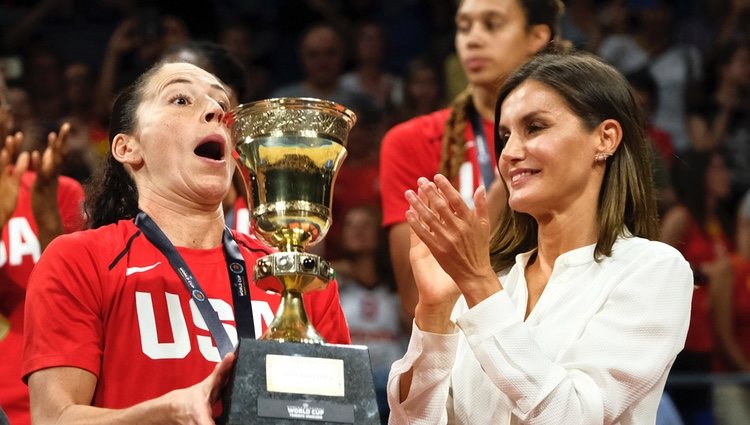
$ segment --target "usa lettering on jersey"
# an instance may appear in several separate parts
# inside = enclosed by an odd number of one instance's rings
[[[220,362],[220,354],[211,337],[206,335],[196,335],[194,341],[191,340],[187,325],[186,314],[177,294],[167,293],[162,294],[166,300],[168,320],[173,338],[171,342],[161,342],[157,331],[156,316],[152,297],[161,295],[144,292],[135,292],[136,309],[143,353],[151,359],[183,359],[196,347],[206,360],[214,362]],[[209,298],[210,304],[217,313],[232,343],[236,345],[238,340],[236,327],[232,324],[235,320],[232,306],[224,300]],[[274,313],[267,301],[258,301],[252,300],[252,305],[255,336],[262,335],[263,323],[267,327],[273,319]],[[193,326],[204,331],[209,330],[194,301],[191,299],[189,303],[189,315]]]
[[[8,233],[7,240],[3,240],[0,244],[0,268],[6,265],[15,266],[22,264],[25,257],[30,257],[34,264],[38,262],[41,252],[40,244],[38,238],[32,229],[26,217],[12,217],[7,224]]]

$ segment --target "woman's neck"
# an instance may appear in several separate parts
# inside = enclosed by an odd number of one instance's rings
[[[596,243],[598,238],[598,234],[595,214],[570,214],[566,216],[558,216],[550,220],[544,220],[539,223],[538,236],[538,247],[536,261],[546,275],[550,275],[556,259],[561,255],[572,250]]]
[[[472,95],[472,102],[474,107],[481,117],[486,120],[494,121],[495,117],[495,106],[497,99],[497,90],[482,86],[474,85],[471,87]]]
[[[139,208],[151,217],[168,238],[174,246],[202,249],[208,249],[221,245],[224,225],[223,212],[220,204],[213,210],[205,210],[177,205],[167,202],[152,202],[142,199],[139,203]]]

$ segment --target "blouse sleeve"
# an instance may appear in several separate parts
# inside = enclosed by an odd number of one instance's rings
[[[403,358],[397,361],[392,365],[388,380],[387,388],[388,402],[391,408],[389,423],[400,424],[431,425],[446,424],[448,419],[448,412],[446,408],[449,399],[450,379],[452,367],[455,361],[459,338],[459,334],[436,334],[421,331],[414,322],[408,348]],[[399,403],[400,393],[399,387],[401,375],[413,368],[413,376],[408,397],[403,403]]]
[[[692,275],[688,265],[680,255],[665,256],[644,255],[638,260],[639,267],[631,267],[589,321],[580,336],[568,347],[553,359],[545,355],[533,337],[529,327],[513,313],[516,308],[506,291],[500,291],[468,311],[457,320],[457,324],[467,339],[469,346],[487,377],[497,389],[509,398],[513,414],[527,424],[611,424],[635,402],[644,397],[663,379],[678,352],[683,348],[688,325],[692,292]]]

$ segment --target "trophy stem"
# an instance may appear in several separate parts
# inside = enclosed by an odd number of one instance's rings
[[[273,340],[283,342],[312,343],[322,344],[326,342],[321,335],[316,331],[310,323],[304,309],[302,293],[298,291],[292,291],[285,289],[282,293],[281,303],[275,317],[265,333],[261,337],[262,340]]]

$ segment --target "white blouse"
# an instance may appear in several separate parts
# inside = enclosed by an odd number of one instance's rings
[[[388,384],[391,424],[577,424],[653,424],[670,367],[684,343],[688,327],[694,277],[688,264],[677,250],[665,244],[634,237],[617,239],[611,255],[596,263],[593,256],[594,245],[573,250],[558,257],[545,289],[528,318],[524,320],[528,294],[524,271],[532,252],[517,255],[515,266],[498,276],[504,289],[469,310],[463,297],[458,301],[452,316],[458,326],[455,333],[446,335],[423,332],[414,324],[407,354],[392,366]],[[408,398],[399,404],[399,377],[413,367],[414,372]]]

